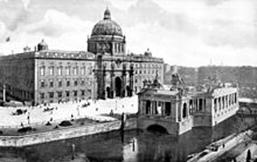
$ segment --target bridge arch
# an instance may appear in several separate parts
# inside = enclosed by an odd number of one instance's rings
[[[168,130],[163,126],[158,124],[151,124],[153,125],[149,125],[147,128],[148,131],[154,132],[158,132],[162,133],[169,134]]]
[[[248,103],[239,103],[240,109],[239,111],[242,111],[246,113],[252,114],[253,113],[251,107]]]

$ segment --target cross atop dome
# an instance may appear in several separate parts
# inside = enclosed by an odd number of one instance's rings
[[[104,13],[104,20],[111,19],[111,14],[109,9],[107,8],[109,7],[107,7]]]

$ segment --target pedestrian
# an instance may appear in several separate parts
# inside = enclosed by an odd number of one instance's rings
[[[28,125],[30,125],[30,116],[28,114],[27,118],[28,122]]]

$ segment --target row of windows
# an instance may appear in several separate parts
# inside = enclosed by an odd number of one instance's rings
[[[66,97],[70,97],[72,96],[77,97],[79,94],[77,93],[80,93],[81,96],[85,96],[86,94],[86,90],[80,90],[80,91],[75,90],[73,91],[59,91],[55,93],[55,92],[40,93],[40,97],[41,99],[45,99],[47,96],[45,95],[48,95],[49,99],[50,98],[59,97],[57,98]],[[91,90],[87,90],[90,94],[91,92]]]
[[[149,70],[135,70],[135,74],[154,74],[158,73],[158,70],[153,70],[147,69]]]
[[[55,69],[55,67],[53,66],[46,68],[45,66],[41,66],[43,67],[40,67],[40,75],[42,76],[46,75],[46,71],[48,68],[48,74],[52,76],[56,75],[55,74],[60,76],[63,75],[79,75],[77,74],[84,75],[91,75],[92,73],[92,67],[87,67],[89,68],[84,67],[78,68],[80,67],[73,67],[73,68],[70,66],[65,67],[65,68],[61,66],[56,68],[56,72]]]
[[[160,70],[162,66],[159,64],[150,64],[144,63],[146,64],[140,63],[136,64],[135,63],[135,68],[160,68]]]
[[[216,98],[214,100],[214,107],[215,113],[218,109],[220,110],[225,108],[229,108],[228,107],[235,104],[236,102],[237,104],[237,94],[235,93],[233,94],[227,95],[222,97]]]
[[[138,76],[140,77],[135,76],[135,83],[139,83],[140,84],[144,82],[144,80],[148,81],[153,82],[153,80],[156,78],[154,76],[146,78],[144,77]],[[159,75],[157,79],[160,80],[161,78]]]
[[[125,52],[125,49],[123,44],[119,43],[115,43],[114,46],[114,51],[117,52]]]
[[[71,82],[72,81],[68,80],[64,82],[62,81],[57,81],[56,83],[59,88],[60,87],[67,85],[65,86],[67,87],[71,86]],[[73,84],[74,86],[78,86],[79,85],[84,86],[86,84],[85,80],[79,80],[81,81],[75,80],[74,79]],[[40,87],[42,88],[47,87],[46,82],[43,80],[41,80],[40,83]],[[49,83],[49,87],[54,87],[54,83],[55,83],[53,80],[50,80]],[[87,82],[89,85],[90,87],[91,83],[91,82]]]

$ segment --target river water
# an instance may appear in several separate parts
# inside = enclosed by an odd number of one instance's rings
[[[212,128],[194,128],[190,131],[178,137],[174,137],[170,135],[153,132],[135,130],[127,131],[123,135],[118,131],[110,132],[106,134],[102,134],[66,140],[26,147],[18,149],[14,148],[0,148],[0,161],[7,161],[7,160],[15,162],[59,162],[79,161],[102,162],[181,162],[186,161],[187,156],[193,153],[199,152],[205,148],[205,146],[218,139],[240,131],[256,123],[236,116],[234,116]]]

